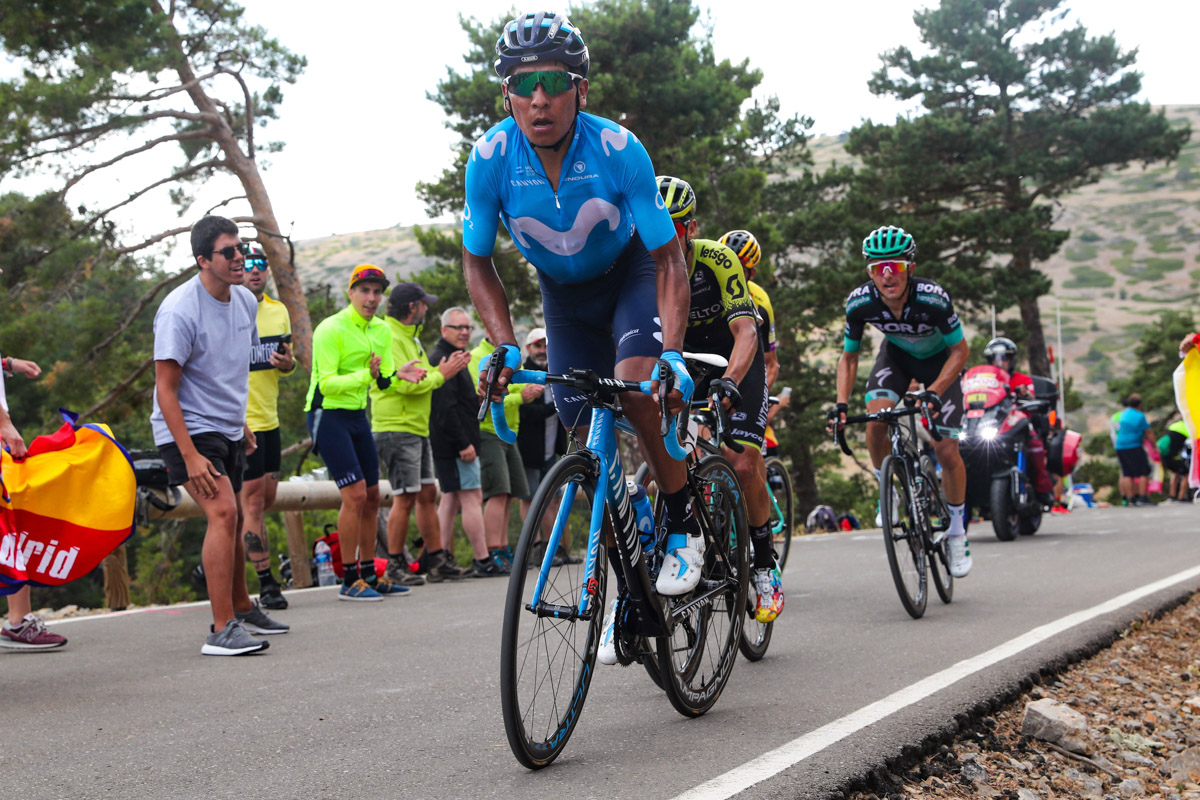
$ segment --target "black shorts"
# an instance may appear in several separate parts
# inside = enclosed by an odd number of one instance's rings
[[[894,405],[907,393],[911,383],[914,379],[927,387],[936,381],[950,353],[947,349],[924,359],[918,359],[886,341],[880,348],[866,386],[866,402],[881,399],[891,400]],[[964,404],[960,380],[955,380],[940,396],[942,407],[941,415],[935,420],[939,433],[955,436],[960,432]]]
[[[1149,459],[1143,446],[1138,448],[1120,449],[1115,451],[1119,461],[1121,476],[1130,478],[1137,478],[1149,476],[1151,469]]]
[[[246,466],[243,477],[245,481],[255,480],[269,474],[273,474],[277,478],[281,468],[281,439],[280,428],[268,431],[254,431],[257,446],[255,450],[246,457]]]
[[[331,409],[315,409],[307,413],[308,427],[317,451],[328,467],[330,477],[340,489],[362,480],[369,487],[377,485],[379,476],[379,458],[365,410]]]
[[[246,463],[245,446],[244,440],[231,440],[216,432],[206,432],[190,437],[199,454],[208,459],[220,474],[228,477],[235,494],[241,490]],[[157,448],[167,468],[169,485],[178,486],[188,482],[187,467],[178,447],[174,442],[169,442]]]
[[[636,233],[609,270],[595,279],[577,284],[560,284],[539,272],[547,340],[548,372],[565,373],[574,368],[591,369],[604,379],[614,377],[615,365],[628,358],[661,356],[662,346],[656,296],[657,266]],[[560,420],[567,429],[590,423],[590,410],[583,404],[583,397],[572,389],[555,385],[551,389]]]
[[[767,424],[768,396],[766,385],[765,362],[762,348],[759,347],[750,367],[738,386],[741,402],[729,415],[730,433],[735,441],[760,451],[763,449]],[[721,375],[714,371],[696,386],[693,397],[698,399],[707,395],[711,381]],[[685,341],[685,348],[690,352],[715,352],[710,349],[695,347]],[[714,353],[729,358],[729,353]]]

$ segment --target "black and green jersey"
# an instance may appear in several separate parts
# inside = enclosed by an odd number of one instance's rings
[[[757,324],[758,314],[747,285],[741,265],[735,253],[725,245],[712,240],[696,239],[692,242],[693,259],[689,267],[689,281],[691,297],[684,347],[691,350],[728,356],[732,351],[734,339],[729,323],[740,317],[748,317]]]
[[[858,353],[866,324],[870,324],[882,332],[887,340],[907,353],[919,359],[928,358],[962,341],[964,334],[950,297],[941,286],[930,280],[910,277],[908,294],[901,316],[897,319],[884,302],[873,281],[868,281],[853,291],[847,298],[844,350],[851,353]]]

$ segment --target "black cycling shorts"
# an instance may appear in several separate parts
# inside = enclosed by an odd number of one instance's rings
[[[767,422],[768,396],[766,385],[765,362],[763,352],[760,346],[750,367],[738,385],[741,400],[738,406],[729,413],[730,433],[735,441],[761,451],[764,445]],[[707,395],[712,380],[721,376],[722,371],[714,371],[697,384],[693,397],[698,399]],[[714,352],[703,348],[691,347],[685,340],[685,349],[691,352]],[[729,353],[714,353],[729,358]]]
[[[576,284],[561,284],[538,272],[543,301],[543,311],[547,340],[548,369],[549,373],[566,373],[575,368],[593,370],[601,377],[614,377],[615,365],[629,358],[640,357],[658,358],[662,354],[661,328],[658,317],[656,286],[657,270],[655,261],[636,234],[607,272],[592,280]],[[568,428],[590,424],[590,410],[584,405],[583,397],[572,389],[556,385],[551,388],[560,420]],[[650,379],[649,373],[639,379]]]
[[[256,449],[247,456],[247,462],[243,477],[243,481],[251,481],[263,477],[268,474],[273,474],[277,476],[281,468],[281,439],[280,428],[267,431],[255,431]]]
[[[880,348],[866,386],[866,402],[879,399],[887,399],[896,405],[909,390],[910,385],[914,379],[927,388],[937,380],[949,355],[948,349],[921,360],[886,341]],[[960,431],[964,404],[960,380],[955,380],[940,397],[942,404],[941,415],[935,420],[939,433],[956,436]]]

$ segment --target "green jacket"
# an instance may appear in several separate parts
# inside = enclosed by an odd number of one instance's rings
[[[427,372],[424,379],[416,384],[401,380],[393,380],[387,390],[380,390],[373,384],[370,389],[372,430],[376,432],[405,432],[428,438],[432,391],[442,386],[445,380],[440,370],[431,365],[419,338],[422,326],[408,325],[387,316],[384,320],[390,331],[393,362],[398,368],[415,359]]]
[[[509,385],[509,393],[504,402],[505,418],[510,429],[514,434],[518,432],[520,420],[519,409],[524,402],[521,395],[522,385]],[[477,386],[479,382],[480,363],[483,358],[490,356],[495,349],[493,344],[484,337],[475,348],[470,351],[470,359],[468,363],[468,369],[474,382]],[[495,434],[495,430],[490,410],[480,425],[480,430]]]
[[[388,327],[378,316],[366,320],[350,305],[322,321],[315,330],[313,336],[313,367],[305,408],[306,412],[318,408],[360,410],[367,407],[368,390],[375,382],[370,373],[369,364],[372,353],[381,357],[380,375],[391,377],[393,384],[399,380],[395,375]]]

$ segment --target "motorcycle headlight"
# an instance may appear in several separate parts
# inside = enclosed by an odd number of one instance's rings
[[[981,428],[979,431],[979,435],[982,440],[989,441],[995,439],[998,434],[998,429],[994,426],[987,426]]]

